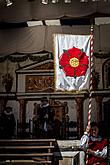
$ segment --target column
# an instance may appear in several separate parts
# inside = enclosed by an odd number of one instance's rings
[[[5,97],[4,99],[0,99],[0,114],[3,113],[4,110],[8,101]]]
[[[84,98],[80,97],[76,97],[78,98],[75,98],[77,105],[76,109],[77,111],[76,115],[77,113],[77,124],[78,126],[77,125],[78,133],[78,138],[80,138],[83,134],[84,130],[84,126],[83,115],[83,102]]]
[[[22,99],[19,100],[20,105],[19,114],[19,118],[20,130],[20,134],[22,134],[22,136],[25,132],[25,128],[26,118],[26,101]]]
[[[97,123],[101,122],[102,120],[102,103],[103,97],[101,96],[96,96],[95,99],[96,99],[97,107]]]

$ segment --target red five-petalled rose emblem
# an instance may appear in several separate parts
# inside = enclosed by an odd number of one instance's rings
[[[77,48],[73,47],[73,48],[66,50],[65,49],[60,58],[59,64],[61,69],[63,69],[64,73],[65,71],[66,76],[75,77],[75,78],[77,77],[81,77],[79,76],[85,75],[88,67],[88,57],[84,51],[83,53],[83,49],[81,50]]]

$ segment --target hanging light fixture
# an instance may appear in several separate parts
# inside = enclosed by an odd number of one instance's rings
[[[48,4],[50,2],[47,0],[42,0],[42,4]]]
[[[71,3],[71,0],[65,0],[65,3]]]
[[[88,2],[88,0],[80,0],[80,2]]]
[[[11,6],[13,4],[12,0],[6,0],[6,6]]]
[[[54,3],[58,3],[60,1],[58,0],[53,0],[50,2]]]
[[[88,0],[80,0],[80,2],[88,2]],[[99,0],[90,0],[93,2],[97,2],[101,0]],[[109,0],[103,0],[103,2],[107,2]]]
[[[92,2],[96,2],[101,0],[92,0]]]
[[[41,0],[42,4],[54,3],[53,4],[60,2],[59,1],[61,0]],[[64,3],[71,3],[73,1],[71,0],[64,0]],[[80,2],[85,3],[90,1],[90,0],[79,0]],[[102,0],[91,0],[91,3],[92,2],[97,2]],[[103,2],[107,2],[109,0],[103,0]],[[5,0],[8,1],[12,1],[10,0]],[[33,0],[28,0],[31,1]]]

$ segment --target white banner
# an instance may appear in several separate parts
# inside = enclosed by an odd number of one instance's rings
[[[76,35],[58,34],[54,34],[54,52],[55,57],[54,61],[55,65],[55,86],[56,90],[63,91],[84,90],[89,89],[90,63],[89,56],[90,58],[90,35]]]

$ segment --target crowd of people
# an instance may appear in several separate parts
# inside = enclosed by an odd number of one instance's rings
[[[53,110],[49,104],[47,97],[43,97],[42,99],[41,97],[41,102],[40,104],[34,103],[34,115],[33,119],[34,129],[34,134],[36,138],[57,138],[57,140],[60,136],[61,121],[58,120],[54,118],[55,116],[54,110]],[[12,107],[7,106],[4,110],[2,114],[1,112],[0,119],[0,138],[10,138],[14,137],[15,133],[16,122],[15,119],[13,112]]]

